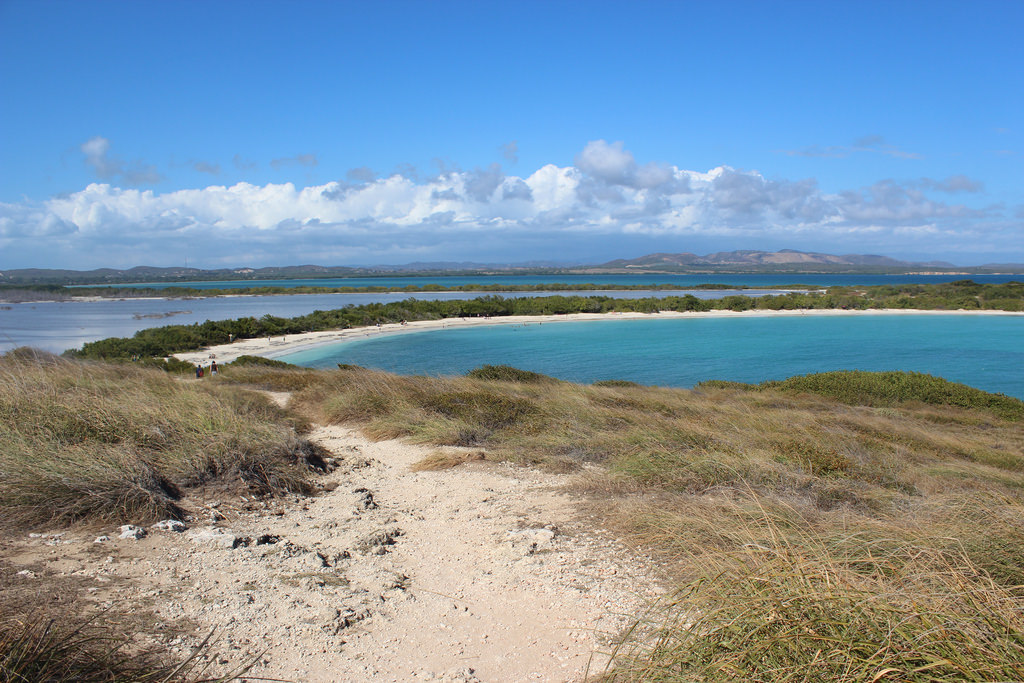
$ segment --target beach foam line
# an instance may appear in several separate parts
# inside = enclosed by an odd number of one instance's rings
[[[882,309],[856,310],[827,309],[765,310],[754,309],[740,312],[725,310],[690,312],[665,311],[656,313],[629,312],[583,313],[551,315],[485,317],[414,321],[405,324],[391,323],[373,326],[293,334],[259,339],[251,338],[205,348],[201,350],[172,354],[175,358],[196,364],[207,364],[214,359],[219,363],[228,363],[243,355],[273,358],[326,345],[348,341],[425,331],[496,325],[519,325],[572,322],[592,322],[608,320],[694,319],[709,318],[837,316],[910,315],[991,315],[1024,316],[1024,312],[993,310],[962,310]]]

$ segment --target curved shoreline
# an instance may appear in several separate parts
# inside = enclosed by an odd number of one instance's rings
[[[693,312],[666,311],[655,313],[626,312],[618,313],[581,313],[550,315],[486,317],[482,318],[452,318],[385,324],[373,326],[293,334],[275,337],[246,339],[193,351],[171,354],[178,359],[196,364],[207,364],[213,360],[222,363],[228,363],[243,355],[273,358],[330,344],[355,340],[434,330],[496,325],[526,325],[535,323],[590,322],[609,320],[770,317],[898,315],[969,315],[1024,316],[1024,312],[993,310],[963,310],[887,309],[850,310],[834,309],[758,310],[754,309],[740,312],[724,310]]]

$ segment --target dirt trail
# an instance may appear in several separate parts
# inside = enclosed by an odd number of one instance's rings
[[[93,535],[38,536],[5,544],[6,559],[28,566],[82,577],[97,604],[137,604],[155,612],[158,623],[193,623],[202,634],[216,627],[217,651],[225,668],[241,663],[254,652],[267,650],[250,675],[299,681],[576,681],[604,669],[608,642],[659,590],[651,565],[579,516],[578,508],[562,490],[567,477],[479,461],[448,470],[416,473],[409,466],[436,450],[395,441],[370,442],[349,428],[318,428],[311,437],[334,453],[339,467],[321,479],[328,490],[316,498],[216,506],[182,533],[152,530],[140,540],[121,539],[110,529],[110,539],[96,544]],[[193,642],[175,639],[168,646],[184,653]]]

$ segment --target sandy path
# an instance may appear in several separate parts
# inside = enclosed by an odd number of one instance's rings
[[[260,650],[268,650],[251,675],[301,681],[576,681],[605,667],[608,637],[660,591],[650,564],[580,518],[572,499],[560,490],[567,477],[479,461],[444,471],[414,473],[409,466],[434,450],[397,441],[370,442],[348,428],[318,428],[313,437],[337,455],[339,467],[321,480],[329,490],[315,498],[217,507],[210,517],[194,521],[184,533],[152,531],[141,540],[121,540],[111,529],[110,540],[95,544],[92,537],[29,538],[6,548],[6,558],[36,568],[84,577],[97,604],[139,604],[153,610],[159,623],[195,623],[200,634],[216,627],[221,666],[230,668]],[[193,641],[176,639],[169,646],[183,652]]]

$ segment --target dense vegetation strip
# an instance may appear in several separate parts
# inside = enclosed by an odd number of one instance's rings
[[[758,297],[733,295],[707,300],[690,295],[655,298],[621,299],[604,296],[562,296],[511,298],[489,295],[472,299],[443,301],[408,299],[400,302],[367,304],[285,318],[270,315],[146,329],[129,338],[110,338],[88,343],[71,355],[81,358],[102,359],[163,356],[243,339],[419,320],[433,320],[462,317],[499,317],[515,315],[555,315],[577,313],[640,312],[670,311],[839,309],[860,310],[889,308],[955,310],[1024,310],[1024,282],[982,286],[967,280],[943,285],[886,286],[864,289],[834,288],[824,292],[796,292]]]

